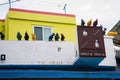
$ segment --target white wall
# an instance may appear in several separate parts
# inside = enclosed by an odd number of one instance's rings
[[[49,65],[53,64],[55,65],[59,64],[62,65],[66,65],[70,64],[71,65],[75,62],[77,57],[75,57],[76,55],[75,48],[73,42],[49,42],[45,41],[47,42],[41,41],[0,41],[0,55],[3,54],[7,55],[6,56],[6,60],[5,61],[1,61],[0,59],[0,65],[17,64],[26,64],[24,65],[30,64],[35,65],[33,64],[38,65],[42,65],[44,64]],[[115,53],[114,51],[112,37],[108,36],[105,36],[104,38],[105,44],[106,58],[104,58],[99,65],[100,66],[116,66]],[[60,52],[59,50],[58,52],[58,48],[61,48]]]
[[[6,60],[5,61],[1,61],[0,59],[0,65],[7,64],[33,64],[31,65],[38,64],[60,64],[64,65],[68,64],[72,64],[75,58],[75,54],[74,45],[72,42],[52,42],[36,41],[0,41],[0,55],[3,54],[7,55],[6,56]],[[60,52],[59,50],[58,52],[58,48],[61,48]]]
[[[106,53],[106,58],[104,58],[104,60],[98,65],[103,66],[116,66],[115,52],[114,50],[113,43],[113,39],[112,41],[113,37],[111,36],[104,36],[105,49]]]

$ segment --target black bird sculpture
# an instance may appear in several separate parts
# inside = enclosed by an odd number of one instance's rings
[[[29,36],[27,32],[25,32],[24,40],[25,38],[25,40],[29,40]]]
[[[2,32],[0,32],[1,38],[1,40],[4,40],[5,36]]]
[[[57,32],[55,36],[55,41],[59,41],[59,34]]]
[[[85,22],[82,18],[81,20],[81,26],[84,26],[85,24]]]
[[[98,23],[98,19],[97,19],[93,22],[93,26],[96,27]]]
[[[106,33],[107,28],[104,28],[103,33],[104,36]]]
[[[101,29],[103,29],[103,26],[100,24]]]
[[[64,41],[65,39],[65,37],[62,33],[61,35],[61,41]]]
[[[21,40],[22,36],[20,32],[17,32],[17,39],[20,40]]]
[[[53,32],[52,35],[49,36],[49,41],[53,41],[53,38],[55,34]]]

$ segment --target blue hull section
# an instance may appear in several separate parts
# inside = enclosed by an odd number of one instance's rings
[[[84,78],[88,78],[84,80],[90,79],[91,80],[97,80],[95,79],[91,79],[94,78],[102,79],[100,78],[107,79],[111,79],[109,78],[116,79],[120,79],[120,71],[62,71],[58,70],[60,71],[56,70],[0,70],[0,78],[3,79],[9,79],[7,78],[12,79],[14,78],[16,80],[18,78],[24,78],[24,79],[27,78],[31,78],[29,79],[35,78],[35,80],[38,78],[70,78],[70,79],[73,78],[79,78],[77,79]],[[21,80],[23,80],[21,79],[19,79]],[[38,79],[40,80],[42,79]]]
[[[92,67],[86,66],[80,66],[66,65],[0,65],[0,70],[8,70],[19,69],[26,70],[30,69],[41,70],[91,70],[95,71],[98,70],[96,71],[101,70],[99,71],[106,70],[110,70],[108,71],[112,70],[111,71],[115,70],[115,67],[112,67],[108,66],[110,67],[106,66],[108,67],[104,66],[97,66],[93,67],[92,65]]]

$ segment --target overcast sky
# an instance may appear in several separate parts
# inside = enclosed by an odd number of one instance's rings
[[[51,12],[64,13],[64,12],[63,8],[65,4],[67,4],[66,9],[66,13],[69,14],[75,14],[76,16],[76,21],[78,25],[81,23],[81,19],[85,19],[83,20],[86,22],[90,19],[92,18],[93,22],[96,19],[98,19],[98,23],[100,23],[97,25],[102,25],[108,29],[107,31],[109,31],[120,19],[120,0],[22,0],[11,4],[12,9],[13,8],[17,8],[33,10],[44,11]],[[9,5],[7,4],[5,5],[0,5],[0,19],[4,19],[8,11]],[[0,4],[8,2],[10,0],[0,0]],[[10,1],[14,1],[16,0],[12,0]]]

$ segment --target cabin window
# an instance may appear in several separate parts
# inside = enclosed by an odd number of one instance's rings
[[[48,41],[49,34],[50,36],[52,32],[52,28],[51,27],[41,26],[34,26],[34,33],[36,36],[36,40],[39,40]]]

